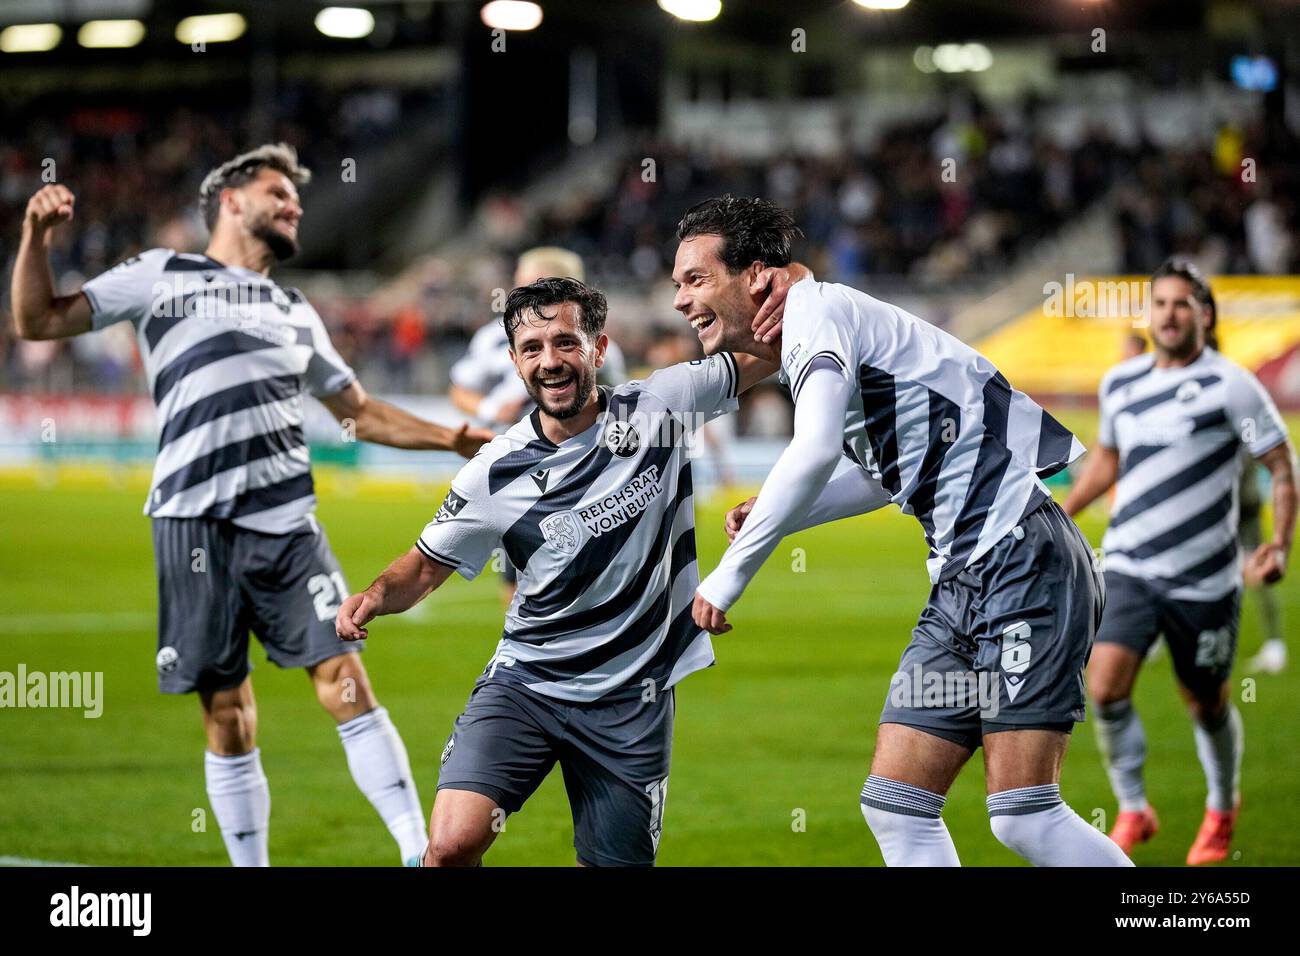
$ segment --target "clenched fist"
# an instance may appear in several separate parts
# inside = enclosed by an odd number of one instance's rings
[[[75,197],[67,187],[59,184],[50,184],[43,187],[32,196],[27,205],[24,222],[26,226],[42,234],[54,227],[71,220],[73,216]]]
[[[736,506],[727,512],[725,520],[725,529],[729,542],[734,540],[752,509],[756,501],[756,497],[752,497]]]
[[[369,635],[365,625],[372,621],[380,612],[380,600],[371,591],[367,590],[350,596],[343,602],[336,616],[336,633],[341,640],[352,641],[364,639]]]

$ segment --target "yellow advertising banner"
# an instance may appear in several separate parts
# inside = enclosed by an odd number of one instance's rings
[[[1029,393],[1094,395],[1104,373],[1121,359],[1124,340],[1132,334],[1148,336],[1150,279],[1138,276],[1070,277],[1044,284],[1043,303],[974,344],[1018,388]],[[1253,371],[1300,345],[1300,276],[1223,276],[1211,280],[1218,311],[1218,332],[1223,353]]]

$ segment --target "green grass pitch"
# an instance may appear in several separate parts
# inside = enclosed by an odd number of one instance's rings
[[[680,685],[672,774],[660,865],[879,865],[881,857],[857,807],[884,692],[927,591],[922,536],[914,521],[890,510],[791,537],[773,556],[732,616],[735,631],[715,640],[719,664]],[[103,671],[105,707],[97,720],[72,710],[0,709],[0,857],[117,865],[225,865],[226,856],[202,786],[203,736],[196,698],[159,695],[154,671],[154,581],[148,520],[140,515],[141,487],[44,488],[13,481],[0,485],[0,575],[8,620],[0,646],[0,670]],[[260,743],[272,793],[271,860],[278,865],[394,865],[397,853],[381,823],[351,781],[336,734],[303,673],[276,670],[254,642]],[[407,743],[426,813],[433,799],[438,756],[474,679],[489,657],[501,627],[497,582],[489,573],[470,584],[457,577],[412,613],[375,624],[365,657],[374,685]],[[1241,707],[1245,722],[1244,806],[1232,865],[1300,864],[1300,780],[1293,673],[1260,679]],[[1136,695],[1149,737],[1148,787],[1164,829],[1135,855],[1138,864],[1181,864],[1201,817],[1204,789],[1190,725],[1176,697],[1167,655],[1146,668]],[[439,502],[436,494],[323,493],[320,513],[353,590],[367,584],[387,561],[409,546]],[[487,858],[490,865],[571,865],[571,826],[562,781],[556,772],[508,826]],[[964,864],[1018,864],[991,836],[985,815],[982,758],[977,754],[954,788],[944,812]],[[1086,818],[1114,812],[1090,725],[1075,734],[1063,779],[1064,797]],[[710,570],[723,548],[721,499],[699,507],[701,563]],[[1246,598],[1239,662],[1260,644],[1258,609]],[[1300,590],[1294,576],[1278,589],[1287,622],[1300,621]],[[1094,508],[1083,524],[1097,541],[1104,513]]]

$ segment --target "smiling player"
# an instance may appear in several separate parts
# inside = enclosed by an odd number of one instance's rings
[[[265,145],[214,168],[200,187],[200,204],[212,237],[202,256],[154,248],[118,265],[70,295],[56,296],[47,256],[52,229],[72,219],[75,197],[62,184],[43,187],[29,202],[13,278],[13,306],[19,334],[26,339],[62,339],[129,320],[134,328],[162,430],[146,512],[152,518],[159,596],[157,671],[163,693],[199,693],[207,741],[204,763],[208,794],[233,865],[267,865],[270,794],[255,737],[257,714],[249,673],[248,636],[252,629],[277,667],[305,667],[321,704],[334,719],[354,780],[384,820],[405,861],[417,860],[426,842],[422,812],[403,743],[372,689],[356,648],[339,645],[331,624],[347,589],[337,560],[314,514],[316,501],[303,422],[303,394],[315,396],[340,420],[354,424],[356,438],[402,448],[454,450],[468,458],[490,434],[434,425],[369,396],[330,341],[321,319],[299,291],[280,287],[267,277],[274,264],[296,253],[302,208],[297,190],[310,176],[290,146]]]
[[[750,331],[755,306],[741,294],[757,271],[789,261],[796,225],[788,213],[764,200],[727,196],[699,203],[682,218],[673,277],[679,288],[674,306],[698,330],[707,355],[733,350],[768,357],[778,353],[795,401],[794,435],[753,501],[733,510],[728,522],[740,529],[719,565],[700,585],[694,604],[695,621],[713,634],[730,630],[725,616],[782,537],[798,529],[875,509],[888,499],[918,519],[931,549],[927,564],[932,590],[898,670],[922,669],[945,679],[992,675],[1002,699],[996,718],[984,715],[976,703],[904,704],[889,695],[860,805],[888,865],[958,865],[957,853],[940,815],[948,790],[977,747],[984,746],[990,827],[1005,846],[1037,865],[1129,865],[1122,853],[1061,801],[1058,783],[1071,728],[1084,717],[1083,671],[1103,601],[1086,540],[1051,498],[1041,481],[1081,453],[1078,441],[974,350],[914,315],[844,285],[801,280],[789,292],[782,331],[769,343],[756,341]]]
[[[503,318],[517,372],[537,406],[528,417],[491,442],[458,473],[441,508],[410,551],[392,563],[366,591],[348,598],[337,613],[337,633],[346,640],[362,639],[375,616],[403,612],[443,584],[454,571],[473,579],[499,544],[520,572],[519,587],[506,615],[504,633],[445,746],[425,865],[477,865],[496,837],[505,815],[517,811],[559,762],[571,804],[579,864],[651,866],[658,850],[667,789],[677,682],[714,662],[709,636],[690,619],[697,579],[690,438],[701,424],[736,409],[738,394],[775,371],[775,365],[749,356],[723,354],[662,369],[645,379],[610,388],[595,383],[607,348],[605,297],[575,279],[551,277],[511,291]],[[756,309],[766,276],[751,287]],[[788,276],[768,297],[783,298]]]
[[[1154,274],[1151,286],[1151,329],[1155,353],[1137,356],[1110,369],[1100,385],[1100,440],[1064,506],[1073,516],[1117,482],[1117,492],[1103,541],[1107,602],[1088,677],[1101,748],[1120,810],[1110,836],[1126,853],[1155,835],[1159,823],[1144,788],[1145,733],[1132,702],[1132,691],[1148,648],[1163,632],[1180,688],[1193,720],[1197,751],[1206,777],[1208,792],[1204,820],[1187,857],[1189,866],[1226,859],[1241,802],[1238,790],[1244,731],[1239,711],[1230,703],[1230,679],[1236,649],[1243,578],[1237,535],[1242,446],[1272,474],[1275,534],[1245,558],[1250,579],[1273,584],[1284,575],[1296,518],[1296,490],[1292,448],[1277,409],[1254,375],[1205,345],[1206,315],[1214,307],[1209,285],[1195,265],[1171,258]]]

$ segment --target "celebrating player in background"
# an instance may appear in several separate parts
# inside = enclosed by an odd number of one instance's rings
[[[269,791],[255,740],[256,712],[248,663],[248,633],[251,627],[277,666],[307,668],[320,703],[334,717],[354,780],[382,817],[406,862],[417,859],[426,842],[423,816],[403,743],[384,709],[379,706],[355,647],[340,646],[331,623],[347,590],[340,567],[314,515],[315,497],[303,421],[303,392],[307,389],[362,440],[411,449],[452,449],[469,458],[491,434],[449,429],[420,419],[369,396],[331,344],[319,316],[298,291],[282,289],[267,277],[273,263],[295,254],[302,210],[296,188],[310,179],[291,146],[265,145],[217,167],[203,181],[199,198],[212,238],[204,255],[189,255],[158,247],[127,260],[69,295],[55,295],[47,251],[53,228],[73,218],[74,195],[62,185],[45,186],[29,201],[13,278],[13,308],[19,335],[28,339],[61,339],[129,320],[134,327],[162,430],[145,513],[152,516],[159,598],[157,670],[163,693],[199,692],[207,740],[206,787],[232,863],[238,866],[268,864]]]
[[[510,353],[510,345],[503,322],[491,320],[475,333],[464,356],[451,367],[449,396],[457,408],[473,416],[480,424],[499,432],[518,422],[533,406],[527,387],[518,375]],[[579,254],[559,247],[536,247],[521,254],[516,265],[514,287],[523,287],[545,277],[566,277],[584,281],[584,264]],[[616,385],[627,380],[626,364],[621,351],[611,340],[605,354],[605,362],[597,371],[597,384]],[[517,569],[503,558],[501,569],[503,605],[508,606],[514,595],[517,582]]]
[[[1287,652],[1281,620],[1281,610],[1278,599],[1271,585],[1253,579],[1245,582],[1259,610],[1265,639],[1258,651],[1246,664],[1247,671],[1274,674],[1282,672],[1286,668]],[[1253,554],[1263,542],[1261,521],[1263,501],[1258,479],[1259,466],[1249,448],[1244,443],[1241,450],[1242,470],[1238,495],[1240,516],[1238,538],[1245,555]],[[1206,347],[1220,351],[1217,323],[1217,307],[1211,291],[1207,291],[1208,298],[1203,307]]]
[[[891,684],[861,805],[888,865],[959,865],[956,850],[940,815],[948,790],[977,747],[984,745],[990,826],[1001,843],[1037,865],[1129,865],[1114,845],[1070,809],[1059,795],[1060,770],[1073,724],[1085,716],[1083,672],[1101,608],[1101,587],[1086,540],[1051,497],[1041,481],[1083,452],[1075,438],[968,346],[907,312],[842,285],[803,280],[790,288],[782,331],[769,346],[750,333],[755,308],[744,291],[757,271],[787,262],[797,228],[788,213],[763,200],[726,197],[696,205],[682,219],[673,278],[678,286],[675,306],[697,330],[707,354],[731,350],[767,357],[778,355],[795,401],[794,435],[755,498],[729,513],[728,525],[739,530],[717,569],[701,583],[694,603],[695,621],[714,634],[731,629],[724,616],[782,537],[798,529],[868,511],[890,500],[920,520],[930,547],[931,595],[898,668],[902,675],[937,674],[942,687],[992,685],[998,711],[963,693],[941,703],[896,693]]]
[[[1107,601],[1089,673],[1089,691],[1096,712],[1099,742],[1120,810],[1110,836],[1126,852],[1155,835],[1159,822],[1146,797],[1143,774],[1146,750],[1144,730],[1132,703],[1133,687],[1148,647],[1163,632],[1181,690],[1193,719],[1196,745],[1208,785],[1207,810],[1186,862],[1193,865],[1226,859],[1240,803],[1238,788],[1243,739],[1242,717],[1230,701],[1230,678],[1237,642],[1242,573],[1238,542],[1238,492],[1242,446],[1270,470],[1273,485],[1274,535],[1245,558],[1246,577],[1272,584],[1283,577],[1292,540],[1297,498],[1292,451],[1275,405],[1255,377],[1205,344],[1206,314],[1213,304],[1208,283],[1191,263],[1170,259],[1152,276],[1151,331],[1155,352],[1122,362],[1107,373],[1100,386],[1100,431],[1098,444],[1064,506],[1073,516],[1118,481],[1117,493],[1103,542]]]
[[[517,811],[559,761],[572,808],[578,863],[585,865],[652,865],[660,842],[669,770],[677,682],[714,661],[710,638],[691,620],[691,601],[698,583],[689,438],[703,422],[737,409],[737,395],[776,370],[774,364],[725,354],[656,371],[646,379],[611,388],[595,384],[607,348],[605,296],[572,278],[547,278],[511,291],[503,318],[516,368],[538,408],[488,445],[455,477],[445,502],[408,553],[396,560],[365,592],[347,598],[337,616],[338,634],[346,640],[362,639],[375,616],[406,611],[457,572],[471,580],[501,543],[520,573],[520,588],[506,615],[504,633],[445,746],[432,818],[426,865],[476,865],[493,842],[506,815]]]

